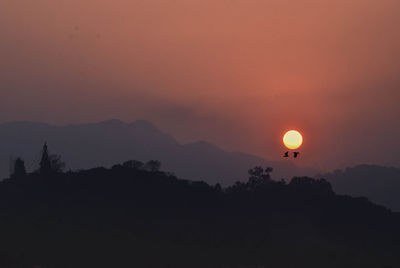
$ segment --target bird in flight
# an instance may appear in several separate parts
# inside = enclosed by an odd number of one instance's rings
[[[285,152],[283,157],[287,158],[288,156],[289,158],[289,152]]]
[[[294,158],[297,158],[300,153],[301,152],[293,152]]]

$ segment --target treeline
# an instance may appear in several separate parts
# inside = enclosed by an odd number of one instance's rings
[[[43,156],[39,169],[32,173],[17,172],[24,165],[15,163],[15,171],[12,178],[0,182],[0,266],[9,267],[108,267],[238,267],[242,265],[257,265],[267,267],[398,267],[400,243],[399,220],[398,215],[365,199],[336,195],[327,181],[303,177],[294,178],[289,181],[275,181],[271,179],[272,168],[256,167],[250,170],[248,178],[227,188],[202,182],[181,179],[160,169],[161,163],[157,161],[143,163],[133,160],[112,167],[66,172],[54,168],[50,157]]]
[[[63,173],[67,164],[61,160],[61,156],[56,154],[49,154],[47,141],[43,146],[41,154],[41,158],[38,169],[35,170],[31,173],[35,174],[48,175],[52,174]],[[161,162],[156,160],[151,160],[145,163],[135,160],[130,160],[123,163],[123,166],[126,167],[136,169],[141,169],[151,171],[159,171],[161,167]],[[26,169],[24,160],[20,157],[18,157],[14,160],[11,160],[11,170],[10,179],[20,179],[26,177],[28,173]]]

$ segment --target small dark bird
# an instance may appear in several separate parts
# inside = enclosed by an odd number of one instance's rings
[[[294,158],[297,158],[300,153],[301,152],[294,152],[293,155],[294,153]]]
[[[289,157],[289,152],[285,152],[283,157],[287,157],[285,158]]]

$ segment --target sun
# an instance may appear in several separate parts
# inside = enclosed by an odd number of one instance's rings
[[[285,133],[283,137],[283,142],[285,146],[289,149],[297,149],[301,146],[303,142],[303,138],[299,131],[294,130],[290,130]]]

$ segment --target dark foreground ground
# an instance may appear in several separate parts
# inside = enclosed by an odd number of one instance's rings
[[[238,183],[226,189],[199,182],[190,182],[156,170],[150,171],[127,165],[118,165],[110,169],[100,168],[84,171],[42,175],[32,174],[3,181],[0,186],[0,267],[316,267],[320,268],[339,267],[400,267],[400,216],[384,208],[373,204],[363,198],[354,198],[336,195],[326,181],[307,178],[294,178],[289,183],[270,181],[267,170],[253,169],[247,183]]]

